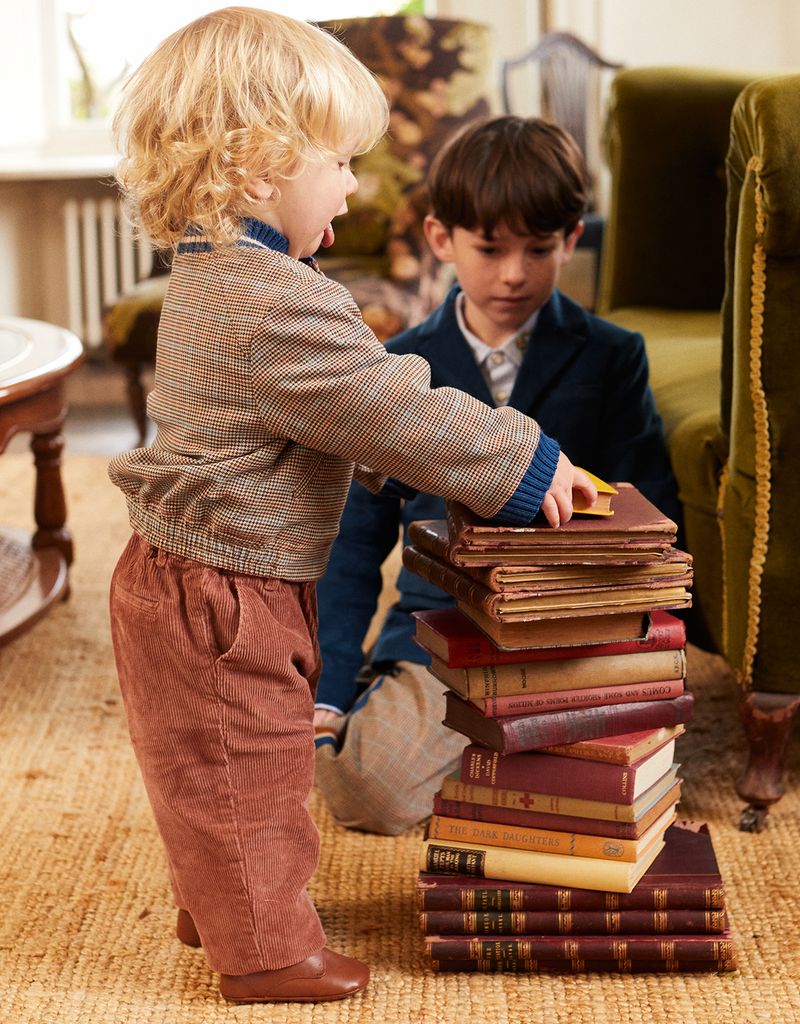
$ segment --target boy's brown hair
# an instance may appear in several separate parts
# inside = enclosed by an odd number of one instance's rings
[[[479,230],[490,239],[496,226],[503,222],[517,234],[547,235],[563,229],[565,238],[576,228],[588,206],[590,181],[583,156],[572,136],[556,125],[539,118],[523,118],[510,115],[471,122],[447,142],[433,162],[428,179],[428,192],[432,214],[450,231],[457,226],[471,231]]]

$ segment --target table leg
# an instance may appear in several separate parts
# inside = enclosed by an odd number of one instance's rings
[[[61,474],[61,457],[64,441],[61,429],[64,420],[55,431],[43,433],[33,432],[31,443],[36,469],[36,479],[34,513],[37,529],[32,538],[33,549],[56,547],[62,552],[68,566],[73,562],[73,545],[71,535],[65,527],[66,517],[66,505]]]

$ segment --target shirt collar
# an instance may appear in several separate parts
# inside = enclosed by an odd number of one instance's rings
[[[456,297],[455,309],[458,325],[461,331],[473,352],[478,366],[482,365],[495,352],[501,352],[513,363],[517,366],[521,365],[530,337],[538,318],[539,310],[535,311],[516,332],[509,336],[500,346],[492,347],[487,345],[468,328],[464,314],[465,293],[461,290]]]

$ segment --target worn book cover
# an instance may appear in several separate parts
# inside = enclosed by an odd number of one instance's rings
[[[541,695],[564,693],[583,693],[585,704],[617,703],[617,694],[638,686],[683,681],[687,669],[684,650],[639,652],[574,659],[452,668],[431,651],[430,672],[451,688],[472,701],[482,699],[510,702],[517,698],[531,700],[529,705],[516,705],[519,714],[524,707],[543,708]],[[558,699],[554,697],[549,706],[554,706]],[[609,699],[601,699],[607,690]],[[498,713],[513,713],[513,707],[507,711]],[[662,695],[675,696],[676,692]]]
[[[648,729],[640,731],[585,740],[567,744],[559,744],[541,748],[541,752],[556,754],[571,758],[577,758],[619,764],[633,764],[665,743],[679,738],[686,731],[683,723],[679,725]]]
[[[490,880],[464,874],[420,873],[417,884],[419,910],[496,911],[598,911],[611,912],[635,910],[667,911],[684,909],[721,910],[725,908],[725,893],[708,826],[704,821],[679,820],[664,832],[664,848],[630,894],[622,894],[514,881]]]
[[[676,805],[680,797],[681,779],[675,778],[672,785],[634,821],[606,820],[531,810],[521,807],[513,807],[445,798],[440,790],[434,797],[433,812],[447,817],[502,824],[602,836],[612,839],[639,839],[650,826],[671,806]]]
[[[665,774],[631,803],[558,795],[535,790],[477,784],[469,780],[462,782],[459,770],[443,778],[441,792],[444,798],[515,810],[522,809],[532,811],[629,823],[638,821],[642,816],[676,782],[678,766],[675,762]]]
[[[566,561],[572,556],[569,548],[562,550],[562,562],[553,562],[552,552],[538,565],[535,552],[531,557],[531,564],[527,565],[519,563],[519,553],[511,551],[501,552],[499,557],[508,557],[510,562],[491,565],[458,565],[462,571],[492,590],[501,591],[512,589],[552,590],[569,588],[577,585],[626,586],[649,580],[680,577],[692,570],[692,555],[675,548],[669,548],[658,558],[637,559],[629,553],[616,559],[607,556],[601,564],[588,564],[583,561]],[[449,534],[446,520],[420,520],[409,523],[408,536],[410,543],[418,549],[443,562],[454,565],[450,552]]]
[[[487,615],[502,621],[511,617],[547,617],[553,615],[568,615],[622,608],[630,608],[645,612],[655,608],[675,608],[689,606],[693,573],[689,571],[675,577],[647,578],[623,585],[606,586],[595,580],[588,581],[572,580],[572,586],[554,589],[543,586],[540,590],[526,584],[494,591],[463,570],[428,553],[412,544],[405,547],[401,558],[405,568]]]
[[[661,839],[665,830],[677,818],[674,805],[667,808],[639,839],[618,840],[584,833],[562,832],[558,830],[473,821],[434,814],[427,825],[427,837],[432,840],[475,843],[512,849],[531,850],[569,857],[577,856],[632,863],[638,862],[656,841]]]
[[[660,837],[636,863],[632,863],[585,857],[568,857],[536,851],[514,849],[471,843],[425,839],[422,845],[420,869],[424,871],[439,871],[473,875],[483,878],[500,879],[628,893],[632,890],[663,847],[664,841]]]
[[[415,620],[416,642],[430,653],[436,655],[451,668],[475,666],[490,666],[622,655],[684,649],[686,636],[684,622],[665,610],[654,610],[648,615],[643,634],[635,638],[596,643],[580,641],[576,643],[511,649],[499,647],[460,610],[452,607],[444,609],[429,609],[411,613]]]
[[[629,684],[618,687],[608,686],[565,690],[500,694],[483,697],[465,695],[462,689],[446,680],[433,663],[429,668],[430,672],[460,696],[464,697],[486,717],[501,717],[545,711],[579,709],[585,707],[663,699],[670,699],[680,696],[684,691],[684,678],[679,678]]]
[[[568,760],[560,756],[533,751],[505,754],[474,744],[467,745],[462,754],[461,781],[494,787],[521,790],[533,790],[554,795],[578,797],[610,802],[631,803],[664,775],[671,767],[674,751],[674,739],[632,765],[617,765],[573,758]]]
[[[492,960],[467,959],[431,959],[430,966],[435,973],[511,973],[566,974],[613,973],[625,974],[656,973],[680,974],[697,973],[726,973],[736,971],[738,966],[736,956],[730,959],[669,960],[665,959],[617,960],[582,959],[558,960],[509,958]]]
[[[561,710],[551,710],[490,718],[449,689],[446,693],[446,710],[443,724],[489,749],[507,756],[536,751],[545,747],[668,727],[689,723],[693,717],[694,695],[686,692],[672,699],[617,704]],[[606,760],[606,752],[600,746],[598,760]]]
[[[677,525],[654,506],[630,483],[618,483],[618,493],[611,498],[612,517],[592,517],[575,514],[568,522],[552,528],[543,517],[528,526],[502,526],[481,518],[461,503],[451,500],[447,501],[447,518],[451,557],[455,563],[463,550],[492,548],[531,549],[568,546],[595,547],[617,547],[623,550],[630,545],[650,545],[656,550],[665,550],[675,544]]]
[[[595,643],[618,640],[634,640],[645,635],[649,622],[648,613],[617,607],[613,610],[578,609],[568,613],[551,614],[545,617],[531,613],[518,617],[513,616],[503,621],[487,615],[463,601],[458,601],[457,607],[499,647],[516,650],[528,647],[551,646],[563,644]]]
[[[450,958],[494,959],[512,956],[568,959],[572,957],[613,958],[673,958],[686,955],[689,948],[710,959],[720,959],[726,956],[719,944],[731,942],[726,910],[608,911],[442,911],[420,912],[420,929],[427,937],[424,941],[428,955]]]

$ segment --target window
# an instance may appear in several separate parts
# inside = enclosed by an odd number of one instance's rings
[[[104,120],[108,118],[121,83],[161,39],[195,18],[225,5],[219,1],[187,0],[135,0],[56,0],[57,26],[56,30],[66,75],[60,86],[66,93],[67,102],[61,105],[68,121]],[[407,10],[426,12],[425,0],[327,0],[250,0],[250,6],[262,7],[306,20],[319,20],[396,13]]]

